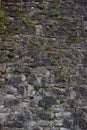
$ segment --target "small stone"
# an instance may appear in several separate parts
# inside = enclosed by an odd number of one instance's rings
[[[87,75],[87,67],[81,67],[79,70],[79,72],[81,75],[86,77]]]
[[[14,18],[13,17],[9,17],[7,18],[11,21],[14,21]]]
[[[6,64],[4,63],[5,64],[0,64],[0,72],[5,73],[6,69]]]
[[[37,125],[40,126],[44,127],[49,126],[50,122],[49,124],[49,121],[43,120],[41,120],[37,122]]]
[[[87,87],[85,86],[81,86],[80,88],[79,86],[78,95],[79,96],[85,98],[87,97]]]
[[[33,127],[35,128],[36,121],[30,120],[28,123],[29,128],[34,128]],[[27,129],[29,130],[31,129]]]
[[[86,130],[87,128],[87,119],[81,118],[79,120],[79,127],[84,130]]]
[[[36,25],[36,34],[39,35],[42,31],[42,25]]]
[[[54,122],[55,126],[61,127],[62,125],[63,127],[63,120],[57,120]]]
[[[28,119],[32,119],[32,117],[33,115],[31,111],[26,110],[24,111],[19,114],[18,114],[16,118],[19,120],[17,121],[27,121]]]
[[[15,96],[11,94],[6,94],[4,97],[4,98],[9,99],[15,99]]]
[[[0,78],[0,82],[3,82],[1,83],[5,82],[5,79],[4,78]]]
[[[22,85],[18,87],[18,93],[22,95],[24,95],[24,89],[25,91],[24,85],[23,87]]]
[[[70,117],[71,116],[71,112],[63,112],[62,116],[63,115],[65,117]]]
[[[38,115],[39,115],[40,119],[44,119],[43,120],[47,118],[48,118],[47,112],[46,114],[44,111],[40,111]]]
[[[29,84],[33,84],[37,83],[37,80],[35,75],[33,74],[32,74],[28,76],[27,79],[27,83]]]
[[[0,119],[4,121],[6,121],[6,119],[9,114],[9,113],[5,111],[5,113],[3,110],[1,114],[0,112]]]
[[[9,122],[5,124],[5,127],[13,128],[11,127],[18,128],[22,128],[23,127],[23,123],[18,121],[11,121],[13,122]]]
[[[49,77],[43,77],[41,81],[41,82],[46,84],[47,82],[48,84],[51,83],[51,78]]]
[[[4,129],[3,128],[3,122],[1,118],[0,120],[0,130]]]
[[[55,113],[55,115],[57,118],[62,117],[63,113],[61,112],[57,112],[59,113]]]
[[[71,129],[73,123],[72,120],[70,120],[66,118],[65,120],[64,118],[63,124],[65,128]]]
[[[52,128],[49,130],[58,130],[56,128]]]
[[[61,126],[60,130],[71,130],[63,127],[62,128]]]
[[[21,76],[22,81],[25,81],[26,80],[26,76],[22,75]]]
[[[16,87],[20,84],[21,84],[22,80],[21,81],[21,76],[17,75],[13,76],[10,76],[8,79],[7,83]]]
[[[53,90],[53,95],[54,93],[57,97],[64,94],[63,90],[64,91],[65,90],[59,89],[53,89],[52,92]]]
[[[53,113],[49,113],[43,110],[41,110],[38,114],[40,118],[40,119],[44,120],[49,119],[47,120],[54,118],[54,114]]]
[[[0,109],[4,108],[4,105],[0,105]]]
[[[20,65],[16,67],[15,70],[16,71],[20,73],[21,72],[22,73],[26,73],[30,74],[32,69],[27,65],[28,66],[23,65],[25,66]]]
[[[17,88],[16,88],[11,85],[6,85],[5,88],[6,93],[9,94],[15,94],[13,95],[17,94]]]
[[[3,96],[0,96],[0,106],[3,105]]]
[[[44,130],[40,127],[35,127],[31,130]]]
[[[25,130],[22,128],[4,128],[4,130]]]

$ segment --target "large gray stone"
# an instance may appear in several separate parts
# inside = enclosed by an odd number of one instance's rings
[[[87,119],[83,118],[80,118],[79,121],[79,126],[82,130],[86,130],[87,128]]]
[[[7,83],[16,87],[20,84],[22,83],[22,79],[21,76],[17,75],[13,76],[10,76],[7,81]]]
[[[38,112],[39,118],[43,120],[49,120],[54,118],[54,114],[52,113],[47,112],[42,110],[43,111]]]
[[[33,84],[37,83],[37,80],[35,75],[34,74],[30,74],[27,78],[27,83],[29,84]]]
[[[69,119],[65,118],[67,119],[64,119],[63,124],[65,128],[71,129],[73,125],[73,121]]]
[[[86,98],[87,96],[87,87],[86,86],[82,86],[78,88],[78,93],[77,93],[79,97]]]
[[[18,88],[18,93],[22,95],[24,95],[25,87],[26,86],[20,85]]]
[[[5,127],[14,128],[22,128],[23,127],[23,123],[18,121],[12,121],[7,123],[6,122]]]
[[[46,96],[42,98],[39,102],[39,106],[44,107],[49,106],[47,107],[51,107],[51,106],[56,104],[57,103],[56,99],[52,96]]]
[[[4,103],[5,107],[9,107],[18,105],[20,102],[20,100],[16,99],[5,99]]]
[[[27,65],[22,65],[24,66],[20,65],[15,67],[15,71],[21,73],[26,73],[30,74],[32,69]]]
[[[49,124],[49,121],[43,120],[39,120],[37,123],[38,126],[45,127],[49,126],[50,122]]]
[[[31,120],[33,116],[32,112],[31,112],[27,110],[26,110],[24,111],[23,111],[16,116],[17,120],[20,121],[24,121],[22,122],[29,120]]]

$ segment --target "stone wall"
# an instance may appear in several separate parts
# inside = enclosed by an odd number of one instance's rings
[[[16,4],[12,3],[8,3],[4,8],[6,14],[5,29],[0,32],[0,130],[87,130],[87,11],[87,4],[85,0],[80,1],[72,0],[42,0],[44,1],[37,0],[33,0],[26,3],[24,1],[21,5],[17,2]]]

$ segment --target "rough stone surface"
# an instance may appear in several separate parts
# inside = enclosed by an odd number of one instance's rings
[[[42,128],[40,127],[36,127],[31,130],[42,130]]]
[[[4,29],[0,29],[0,130],[87,130],[87,0],[22,0],[3,0],[2,4],[6,14]],[[1,28],[1,22],[0,25]]]
[[[51,107],[51,106],[56,104],[56,99],[51,96],[45,96],[47,97],[42,97],[44,98],[39,101],[39,106],[44,107],[46,106]]]

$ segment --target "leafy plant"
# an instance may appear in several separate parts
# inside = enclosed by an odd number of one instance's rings
[[[80,42],[81,38],[79,36],[75,36],[73,37],[69,37],[66,39],[66,43],[79,42]]]
[[[66,81],[68,80],[68,76],[63,73],[61,73],[61,77],[60,75],[61,80]]]
[[[75,37],[74,36],[72,40],[78,42],[80,41],[80,37],[78,36]]]
[[[66,81],[68,80],[68,75],[66,73],[67,70],[65,66],[62,66],[62,71],[60,75],[61,80]]]
[[[39,91],[40,87],[41,86],[36,86],[35,84],[34,89],[35,91]]]
[[[56,0],[55,3],[55,8],[57,9],[59,5],[59,0]]]
[[[32,40],[33,39],[29,40],[29,44],[31,45],[35,42]]]
[[[18,14],[22,13],[22,10],[19,8],[14,11]]]
[[[39,46],[40,48],[41,44],[39,37],[38,36],[35,40],[35,43],[38,48]]]
[[[76,20],[75,22],[77,23],[77,24],[81,22],[81,19],[79,18],[77,19]]]
[[[0,30],[5,29],[5,24],[4,24],[6,16],[5,17],[5,13],[1,5],[0,7]]]
[[[74,61],[76,59],[76,55],[72,53],[71,56],[71,57]]]
[[[64,101],[62,100],[60,100],[60,104],[64,104]]]
[[[52,17],[58,17],[58,13],[56,12],[50,12],[49,16]]]
[[[57,119],[57,117],[55,116],[51,118],[49,118],[49,121],[53,121]]]
[[[57,64],[57,60],[56,59],[52,59],[51,61],[51,65],[56,66]]]
[[[45,111],[49,110],[49,106],[44,106],[44,110],[47,110]]]
[[[38,7],[40,10],[44,10],[45,8],[46,7],[42,4],[40,5],[38,5]]]
[[[22,17],[22,20],[24,24],[28,27],[28,26],[32,26],[32,23],[30,19],[26,17]]]

